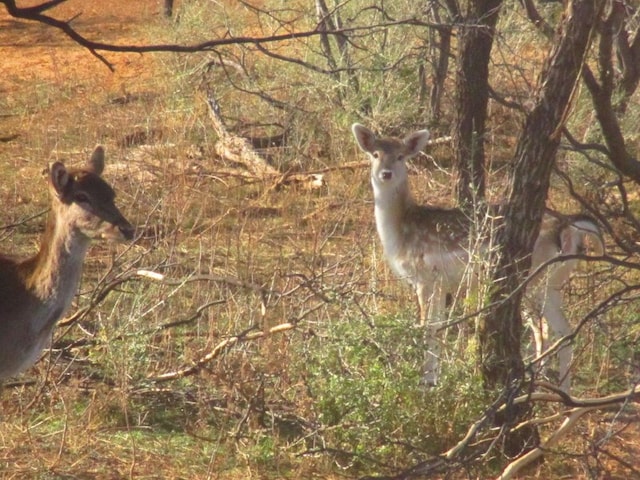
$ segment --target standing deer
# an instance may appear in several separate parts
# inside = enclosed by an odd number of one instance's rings
[[[376,228],[382,244],[385,258],[397,275],[410,283],[415,289],[419,304],[420,324],[427,329],[427,359],[425,367],[425,381],[429,384],[437,384],[439,345],[436,335],[439,324],[444,321],[447,296],[457,294],[471,262],[470,253],[472,221],[461,209],[445,209],[427,205],[417,205],[409,189],[406,161],[417,154],[428,144],[429,131],[420,130],[402,139],[378,137],[370,130],[359,124],[353,124],[352,130],[359,147],[367,154],[371,162],[371,179],[374,195]],[[535,243],[532,259],[532,271],[559,255],[575,254],[582,251],[586,237],[594,238],[599,255],[604,249],[601,232],[593,220],[584,216],[565,217],[547,213],[544,218],[541,231]],[[543,316],[555,334],[563,337],[572,331],[562,311],[561,289],[578,261],[574,259],[555,264],[538,274],[529,283],[527,293],[531,298],[536,315]],[[568,392],[570,388],[571,346],[566,344],[559,352],[559,368],[562,388]],[[543,352],[544,331],[533,321],[538,356]],[[480,255],[488,250],[488,243],[484,242],[480,248]]]
[[[84,259],[92,238],[132,240],[134,229],[114,204],[115,194],[111,186],[100,177],[104,167],[104,148],[98,145],[84,168],[68,169],[60,162],[53,163],[49,172],[49,187],[51,198],[51,208],[38,253],[33,257],[23,260],[17,260],[0,255],[0,381],[18,374],[33,365],[50,343],[55,324],[69,310],[80,281]]]

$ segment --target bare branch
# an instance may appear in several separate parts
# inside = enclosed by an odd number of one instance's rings
[[[626,147],[626,143],[618,121],[611,101],[612,91],[599,84],[589,66],[585,64],[582,70],[582,76],[583,80],[590,92],[598,120],[610,154],[609,158],[615,167],[623,174],[634,180],[636,183],[640,184],[640,162],[629,153]]]
[[[239,343],[259,339],[277,333],[290,330],[296,328],[297,322],[288,322],[273,327],[264,331],[257,331],[255,326],[248,329],[236,335],[230,337],[220,342],[208,353],[199,358],[191,365],[175,371],[169,372],[148,378],[149,381],[156,383],[164,382],[192,375],[197,373],[207,364],[230,348]]]
[[[41,4],[30,7],[27,7],[20,9],[24,12],[29,15],[34,15],[56,7],[56,6],[66,2],[68,0],[51,0],[45,2]],[[7,2],[3,1],[1,3],[9,4],[15,6],[15,2],[11,0]]]
[[[514,477],[517,473],[543,455],[545,451],[554,446],[575,427],[578,422],[585,414],[598,409],[623,404],[631,400],[636,400],[640,395],[640,386],[636,386],[624,392],[611,395],[601,398],[577,400],[571,402],[579,406],[563,413],[566,417],[562,425],[537,447],[512,462],[506,467],[498,478],[501,480],[508,480]],[[568,395],[564,394],[560,395],[556,389],[556,393],[550,395],[542,393],[539,396],[535,393],[530,396],[523,396],[516,399],[516,402],[520,401],[525,402],[540,400],[564,403]],[[558,417],[554,414],[554,419]]]
[[[554,32],[553,28],[548,24],[540,14],[536,8],[533,0],[520,0],[525,9],[527,16],[534,26],[540,30],[546,38],[551,39],[553,38]]]
[[[41,12],[48,9],[41,6],[26,8],[16,6],[15,0],[0,0],[12,17],[39,22],[55,28],[61,31],[76,43],[86,48],[97,58],[114,72],[114,66],[100,52],[135,53],[167,52],[182,53],[190,53],[206,51],[212,51],[221,46],[248,44],[258,46],[263,44],[280,42],[323,35],[343,35],[347,33],[365,30],[370,31],[402,25],[408,25],[428,27],[434,26],[429,23],[413,18],[389,21],[377,24],[335,29],[331,31],[317,27],[311,30],[287,33],[261,37],[245,36],[235,37],[231,36],[190,45],[170,44],[136,45],[117,45],[91,40],[81,34],[71,26],[70,22],[56,19]],[[67,0],[52,0],[46,4],[57,2],[61,3]]]

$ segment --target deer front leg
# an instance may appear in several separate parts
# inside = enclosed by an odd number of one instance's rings
[[[437,337],[437,330],[438,326],[442,321],[445,307],[446,295],[443,295],[439,288],[434,288],[436,285],[428,285],[420,283],[415,286],[419,304],[420,325],[421,329],[425,336],[425,354],[424,379],[425,385],[437,386],[440,351],[440,343]]]
[[[535,348],[535,357],[540,357],[543,353],[545,348],[545,344],[548,338],[548,330],[546,321],[543,320],[542,309],[543,311],[542,305],[535,304],[533,308],[530,307],[525,309],[524,314],[533,333]],[[542,364],[546,363],[544,360]]]
[[[550,288],[547,291],[542,313],[546,321],[553,332],[556,339],[562,338],[572,333],[570,325],[562,311],[562,295],[559,290]],[[561,389],[568,393],[570,392],[571,384],[571,377],[572,347],[571,343],[567,343],[559,349],[558,353],[559,371],[560,385]]]

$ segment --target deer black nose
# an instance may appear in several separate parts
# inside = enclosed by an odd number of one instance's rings
[[[392,177],[392,172],[389,170],[383,170],[381,173],[381,178],[386,181],[391,179]]]
[[[135,230],[133,226],[127,222],[126,223],[120,224],[118,227],[122,234],[125,238],[127,240],[132,240],[135,232]]]

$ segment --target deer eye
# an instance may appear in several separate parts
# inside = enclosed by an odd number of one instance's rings
[[[399,162],[404,160],[405,158],[405,156],[403,155],[398,155],[396,159],[396,161],[398,161]]]
[[[77,192],[74,196],[74,201],[78,203],[90,203],[90,198],[86,193],[82,192]]]
[[[378,151],[374,151],[372,154],[373,158],[377,160],[380,158],[380,153]]]

